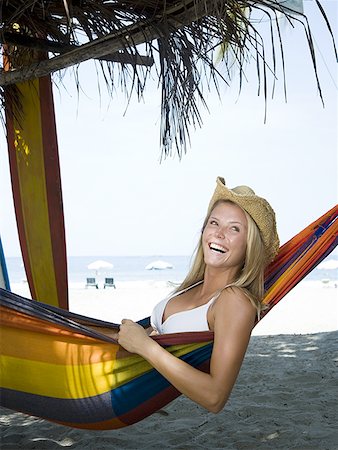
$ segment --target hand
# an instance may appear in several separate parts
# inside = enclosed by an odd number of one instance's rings
[[[127,319],[123,319],[121,323],[120,329],[118,333],[116,338],[118,342],[123,348],[132,353],[141,354],[142,351],[147,344],[147,341],[152,341],[147,334],[143,327],[139,325],[131,320]]]

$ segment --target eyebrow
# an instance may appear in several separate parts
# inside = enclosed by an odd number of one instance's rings
[[[231,224],[239,224],[244,226],[244,223],[240,221],[230,221]],[[210,219],[212,219],[221,220],[216,216],[210,216],[209,220]]]

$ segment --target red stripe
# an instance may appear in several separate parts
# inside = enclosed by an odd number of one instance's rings
[[[157,335],[151,337],[156,341],[162,346],[166,346],[186,344],[190,344],[205,343],[209,341],[213,341],[214,333],[210,331],[204,331],[200,332],[191,332],[177,333]]]
[[[143,401],[141,405],[125,414],[117,417],[126,425],[130,425],[138,422],[149,416],[162,408],[182,394],[171,385],[161,391],[155,396],[147,400]]]
[[[60,169],[54,107],[51,80],[50,75],[39,79],[40,100],[40,104],[42,131],[42,137],[44,156],[44,163],[46,186],[49,220],[55,276],[58,296],[58,303],[59,307],[68,310],[68,289],[67,266],[66,246],[61,182]]]

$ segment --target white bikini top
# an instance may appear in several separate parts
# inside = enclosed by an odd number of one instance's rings
[[[202,280],[166,298],[157,304],[154,308],[151,315],[151,326],[160,334],[184,332],[209,331],[209,327],[207,317],[208,310],[211,305],[219,296],[224,289],[231,285],[228,285],[216,292],[208,302],[195,308],[178,312],[171,315],[163,322],[163,314],[168,302],[173,298],[185,292],[202,283],[205,280]]]

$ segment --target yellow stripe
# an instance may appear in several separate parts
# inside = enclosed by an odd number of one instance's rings
[[[126,383],[139,376],[151,370],[152,370],[152,366],[145,360],[139,356],[134,354],[129,357],[122,358],[117,360],[114,369],[114,378],[115,376],[114,388]],[[167,352],[168,351],[178,357],[184,356],[192,351],[202,347],[206,345],[206,343],[194,343],[192,344],[184,344],[172,346],[167,348]]]
[[[212,341],[208,341],[208,342],[195,343],[187,344],[182,344],[171,346],[168,350],[177,357],[180,357],[200,348],[204,347],[210,343]]]
[[[2,387],[15,390],[39,395],[70,399],[88,397],[101,394],[110,390],[114,380],[113,371],[114,361],[84,366],[59,365],[15,358],[6,356],[2,356],[0,360],[2,374],[1,377],[1,383]]]
[[[8,356],[0,356],[1,378],[1,387],[34,394],[59,398],[71,399],[95,396],[108,392],[131,380],[137,375],[140,375],[152,369],[150,365],[139,357],[128,358],[128,361],[122,360],[109,361],[87,365],[66,365],[54,364],[15,358]]]
[[[0,361],[1,375],[1,386],[5,388],[46,396],[71,399],[95,396],[107,392],[120,386],[140,375],[144,374],[152,369],[151,365],[142,358],[136,355],[132,355],[126,358],[87,365],[66,365],[47,363],[9,356],[1,356]],[[169,350],[177,356],[181,356],[194,349],[202,347],[205,343],[200,344],[172,346]]]
[[[35,80],[31,82],[17,84],[22,94],[22,102],[23,110],[18,121],[14,120],[15,145],[23,215],[26,239],[32,274],[37,299],[45,301],[58,307],[58,300],[55,277],[53,256],[51,241],[46,188],[43,151],[42,128],[39,95],[39,81]]]

